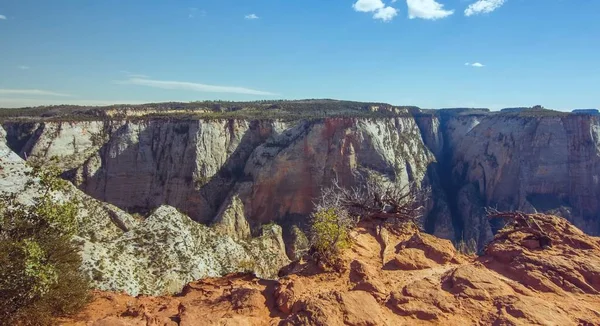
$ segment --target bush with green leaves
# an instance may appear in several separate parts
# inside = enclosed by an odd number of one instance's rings
[[[337,207],[320,207],[312,214],[310,238],[311,246],[318,261],[326,266],[335,267],[338,262],[340,254],[342,250],[349,247],[351,243],[350,232],[355,225],[355,221],[351,218],[345,210]]]
[[[88,280],[78,271],[82,261],[76,246],[71,240],[77,229],[76,211],[77,203],[72,200],[60,200],[56,194],[66,190],[67,182],[59,178],[59,170],[52,168],[34,168],[30,173],[34,180],[26,184],[26,191],[33,189],[36,195],[28,202],[19,199],[18,194],[0,194],[0,322],[11,325],[43,325],[52,324],[55,316],[74,313],[85,305],[88,299]]]

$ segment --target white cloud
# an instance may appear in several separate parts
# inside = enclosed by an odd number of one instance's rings
[[[176,81],[171,81],[153,80],[141,78],[130,78],[129,80],[123,81],[119,81],[120,84],[128,84],[144,86],[164,89],[177,90],[183,90],[199,92],[216,93],[233,93],[238,94],[261,95],[278,95],[273,93],[241,87],[208,85],[196,83]]]
[[[492,12],[500,7],[504,4],[506,0],[479,0],[474,3],[470,4],[464,12],[465,16],[470,16],[479,14],[488,13]]]
[[[34,89],[0,89],[0,95],[17,95],[50,96],[65,97],[69,97],[72,95],[50,91]]]
[[[360,12],[373,12],[373,19],[380,19],[385,22],[391,21],[397,14],[397,9],[386,5],[380,0],[357,0],[352,6],[355,11]],[[395,3],[395,0],[391,1]]]
[[[479,68],[486,66],[483,64],[478,62],[472,63],[467,62],[466,64],[465,62],[465,66],[469,66]]]
[[[245,16],[245,19],[252,20],[259,19],[259,18],[256,14],[252,13],[253,14],[249,14]]]
[[[0,20],[6,20],[6,16],[2,15],[0,15]]]
[[[373,12],[384,8],[385,4],[380,0],[358,0],[357,2],[353,4],[353,7],[355,11],[360,12]]]
[[[374,19],[380,19],[384,21],[385,22],[391,21],[396,15],[397,17],[397,9],[388,6],[381,9],[377,10],[373,16]]]
[[[30,67],[25,65],[19,65],[21,66],[17,66],[17,68],[22,70],[26,70],[30,69]]]
[[[453,14],[455,10],[444,10],[444,5],[433,0],[406,0],[408,8],[409,19],[420,18],[430,20],[434,20],[447,17]]]

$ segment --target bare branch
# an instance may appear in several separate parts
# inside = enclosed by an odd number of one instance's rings
[[[401,186],[380,176],[372,176],[360,181],[359,186],[348,188],[341,187],[336,179],[334,180],[331,187],[323,189],[319,203],[316,204],[317,209],[327,207],[340,207],[348,211],[350,215],[358,217],[361,219],[395,219],[407,221],[415,221],[422,217],[425,208],[422,202],[427,198],[430,191],[430,188],[419,189],[415,183],[411,183]]]

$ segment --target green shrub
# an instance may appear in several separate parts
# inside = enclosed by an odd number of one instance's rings
[[[85,305],[88,299],[88,281],[79,271],[81,260],[76,247],[71,240],[77,229],[76,211],[77,203],[71,201],[57,202],[55,192],[66,190],[66,182],[57,177],[59,171],[55,169],[43,169],[35,168],[32,173],[39,179],[39,195],[33,198],[30,204],[22,204],[15,195],[0,194],[0,261],[0,322],[10,325],[51,325],[55,316],[74,313]],[[33,182],[26,185],[27,189],[35,186]]]
[[[319,261],[325,265],[334,266],[336,265],[342,250],[349,247],[351,243],[350,232],[353,227],[353,220],[350,218],[345,210],[333,207],[319,209],[312,214],[311,235],[311,246]]]

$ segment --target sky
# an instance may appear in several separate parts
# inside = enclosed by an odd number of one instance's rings
[[[600,108],[600,0],[151,0],[0,0],[0,107],[14,107],[61,104],[97,105],[170,101],[328,98],[389,103],[396,105],[414,105],[424,108],[459,107],[484,107],[493,108],[541,105],[552,109]]]

